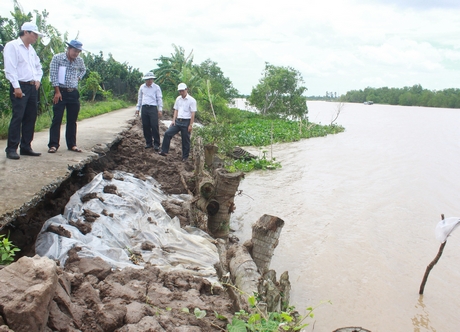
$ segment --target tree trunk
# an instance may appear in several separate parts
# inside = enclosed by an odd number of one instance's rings
[[[209,216],[208,223],[208,229],[215,238],[227,238],[229,233],[230,214],[235,210],[234,202],[234,198],[240,182],[244,176],[244,172],[233,173],[229,173],[224,169],[217,169],[214,176],[215,190],[215,194],[214,198],[219,204],[219,210],[214,216]]]
[[[194,173],[196,178],[199,178],[203,172],[204,166],[204,162],[205,158],[204,157],[204,153],[202,141],[202,138],[198,136],[196,139],[196,143],[194,145],[193,152],[195,164],[195,169]],[[197,181],[197,186],[199,182],[200,181]]]
[[[282,311],[286,311],[289,306],[290,302],[291,283],[290,283],[288,271],[285,271],[281,276],[279,282],[280,286],[281,298],[281,309]]]
[[[205,176],[203,176],[200,180],[198,185],[199,189],[198,191],[201,196],[202,197],[206,199],[210,198],[214,195],[215,189],[213,182],[211,177]]]
[[[218,147],[214,145],[206,145],[204,148],[204,164],[205,162],[206,166],[211,167],[213,163],[214,156],[217,152],[218,151]]]
[[[278,217],[265,214],[253,225],[252,232],[252,256],[261,274],[263,274],[269,270],[270,265],[274,250],[277,247],[281,231],[284,225],[284,221]]]
[[[257,267],[254,262],[250,255],[244,247],[239,245],[235,245],[230,247],[228,251],[229,263],[229,270],[232,277],[232,280],[237,289],[242,292],[244,297],[247,303],[248,297],[253,295],[254,293],[258,291],[258,284],[260,276],[257,270]]]
[[[214,199],[207,199],[203,197],[200,197],[196,203],[197,207],[202,211],[207,213],[209,215],[207,216],[212,216],[216,214],[219,210],[219,203]]]
[[[266,303],[267,311],[270,312],[275,312],[279,311],[280,299],[281,297],[280,290],[277,285],[276,276],[276,272],[273,270],[268,270],[263,276],[263,282],[260,282],[258,288],[258,292],[262,302]]]

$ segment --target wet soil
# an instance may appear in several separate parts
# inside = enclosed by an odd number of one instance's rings
[[[10,238],[21,250],[20,256],[33,256],[35,240],[44,222],[52,217],[63,213],[65,205],[73,193],[88,183],[97,173],[104,172],[104,176],[110,177],[113,170],[119,170],[131,173],[138,178],[152,177],[159,182],[163,191],[168,194],[193,194],[195,185],[194,180],[194,165],[192,160],[182,162],[181,155],[181,144],[180,135],[176,135],[172,140],[169,153],[166,157],[161,156],[152,149],[145,149],[141,120],[137,118],[130,121],[130,128],[121,134],[122,138],[117,144],[113,145],[110,151],[96,160],[73,172],[71,177],[53,192],[48,193],[41,202],[8,225],[4,230],[10,233]],[[139,272],[139,270],[128,269],[113,272],[108,276],[111,280],[120,279],[125,283],[142,278],[143,282],[154,286],[160,290],[166,288],[173,294],[169,296],[171,303],[167,303],[160,292],[151,313],[161,309],[163,313],[167,312],[163,322],[158,322],[166,331],[174,331],[177,326],[194,326],[197,331],[220,331],[225,330],[225,322],[220,321],[216,322],[213,311],[225,315],[232,314],[232,301],[225,291],[213,292],[209,282],[191,276],[185,273],[175,273],[171,275],[154,270],[149,266],[150,272]],[[164,209],[172,217],[178,216],[182,226],[188,225],[190,218],[188,209],[175,206]],[[210,309],[206,317],[198,319],[192,314],[186,314],[178,307],[189,308],[192,313],[197,304],[197,300],[202,303],[208,303],[205,307]],[[48,230],[65,236],[65,231],[59,228]],[[117,188],[110,187],[103,190],[118,195]],[[162,138],[167,127],[161,123],[160,132]],[[77,296],[82,293],[77,285],[73,293]],[[91,311],[87,311],[89,315],[85,318],[89,320],[97,318],[91,316]],[[179,304],[172,305],[173,300],[179,301]],[[87,221],[95,216],[87,215]],[[82,310],[84,310],[84,296],[81,301],[83,305]],[[91,230],[83,229],[82,234]],[[83,197],[88,200],[96,197]],[[155,279],[148,280],[150,275]],[[176,310],[166,309],[172,307]],[[120,302],[126,301],[120,298]],[[80,302],[76,298],[75,303]]]

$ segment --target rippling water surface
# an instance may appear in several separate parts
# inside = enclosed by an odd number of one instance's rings
[[[276,215],[285,221],[279,244],[275,251],[271,267],[279,273],[289,270],[292,287],[292,303],[299,309],[317,305],[324,301],[332,301],[318,307],[307,331],[329,332],[341,327],[358,326],[374,331],[424,331],[453,332],[460,331],[460,229],[455,230],[448,240],[441,259],[430,273],[423,297],[418,292],[426,267],[435,257],[441,244],[435,240],[434,230],[442,213],[447,217],[460,217],[460,110],[379,105],[345,104],[337,121],[347,129],[344,133],[265,148],[284,166],[280,170],[250,172],[239,186],[243,194],[235,199],[236,210],[232,218],[232,228],[239,230],[236,234],[242,242],[251,237],[251,225],[263,214]],[[312,122],[330,123],[339,104],[323,102],[308,102],[309,116]]]

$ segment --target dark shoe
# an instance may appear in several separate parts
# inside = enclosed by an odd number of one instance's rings
[[[41,156],[41,153],[35,152],[32,150],[20,150],[20,155],[37,156]]]
[[[20,157],[17,153],[16,151],[11,151],[13,152],[6,152],[6,157],[9,159],[20,159]]]
[[[154,149],[157,153],[158,152],[160,151],[160,148],[157,146],[155,146]]]
[[[165,153],[161,151],[162,152],[157,153],[162,156],[167,156],[167,153]]]
[[[145,146],[145,149],[153,148],[154,147],[150,144],[149,144]]]

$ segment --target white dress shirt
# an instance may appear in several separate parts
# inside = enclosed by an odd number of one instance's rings
[[[174,105],[174,109],[178,111],[178,113],[177,118],[190,119],[191,119],[192,113],[197,111],[197,105],[196,101],[193,97],[188,94],[187,95],[184,99],[181,95],[177,97]]]
[[[3,52],[5,73],[6,77],[11,83],[14,88],[20,88],[19,81],[27,82],[30,81],[41,81],[43,74],[42,67],[39,59],[32,45],[27,48],[24,44],[21,38],[18,38],[9,42],[5,45]]]

